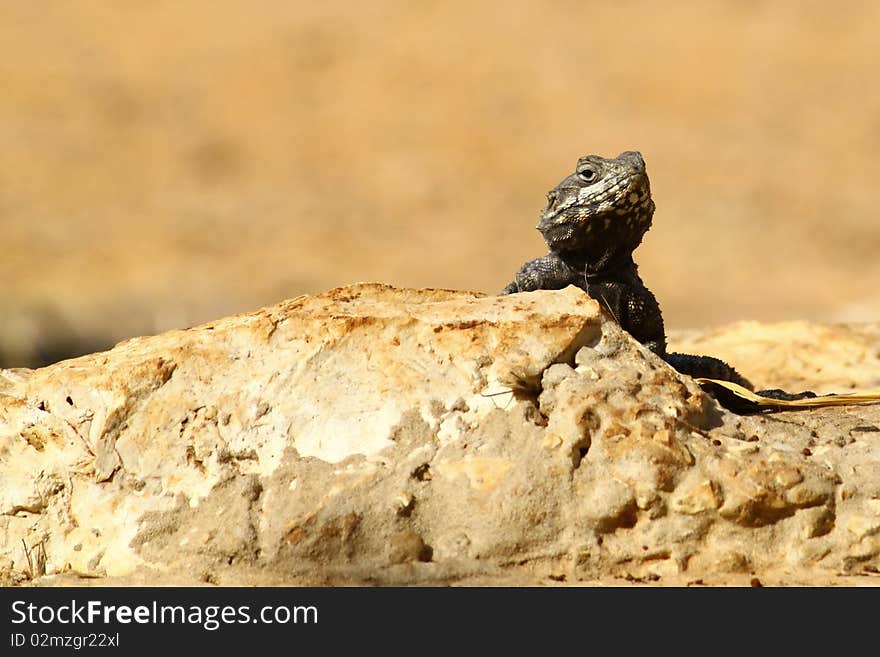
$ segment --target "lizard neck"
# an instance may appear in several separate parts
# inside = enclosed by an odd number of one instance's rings
[[[556,253],[564,263],[574,271],[583,273],[587,282],[597,282],[603,280],[621,280],[630,278],[637,269],[631,253],[615,254],[605,254],[597,260],[582,252],[576,251],[565,251]]]

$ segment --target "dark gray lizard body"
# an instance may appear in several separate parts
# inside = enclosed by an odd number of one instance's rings
[[[667,352],[664,324],[657,300],[640,279],[632,254],[651,225],[655,207],[643,158],[640,153],[628,151],[612,159],[592,155],[579,158],[575,171],[560,182],[548,195],[548,206],[542,211],[538,227],[549,247],[549,253],[522,266],[511,283],[500,294],[505,294],[542,289],[559,289],[571,284],[585,290],[605,308],[625,330],[680,372],[688,375],[730,381],[752,390],[752,385],[732,367],[717,358]],[[777,398],[792,399],[813,395],[807,392],[794,395],[777,390],[759,392]]]

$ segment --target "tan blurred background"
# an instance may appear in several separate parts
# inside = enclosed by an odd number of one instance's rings
[[[546,192],[571,170],[579,155],[640,149],[648,164],[657,206],[654,225],[636,255],[643,276],[660,300],[669,327],[705,326],[740,319],[880,320],[880,84],[880,2],[775,1],[687,2],[486,2],[232,2],[173,0],[30,0],[0,7],[0,359],[5,366],[34,364],[105,346],[125,337],[189,325],[356,281],[497,292],[524,261],[546,252],[535,225]]]

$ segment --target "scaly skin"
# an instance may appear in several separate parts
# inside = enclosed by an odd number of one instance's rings
[[[570,284],[581,288],[600,303],[625,330],[680,372],[688,375],[730,381],[752,390],[752,385],[732,367],[717,358],[667,352],[663,319],[657,300],[642,282],[632,256],[651,224],[655,207],[644,161],[639,152],[627,151],[611,159],[593,155],[580,158],[574,171],[548,193],[548,205],[542,212],[537,226],[549,248],[549,254],[525,263],[500,294],[505,294],[542,289],[560,289]],[[796,399],[813,393],[788,394],[779,389],[759,392],[780,399]]]

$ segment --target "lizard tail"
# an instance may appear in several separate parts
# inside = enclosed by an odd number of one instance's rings
[[[683,374],[698,378],[718,379],[735,383],[749,390],[754,390],[753,385],[732,367],[718,358],[677,353],[667,353],[665,359],[674,369]]]

